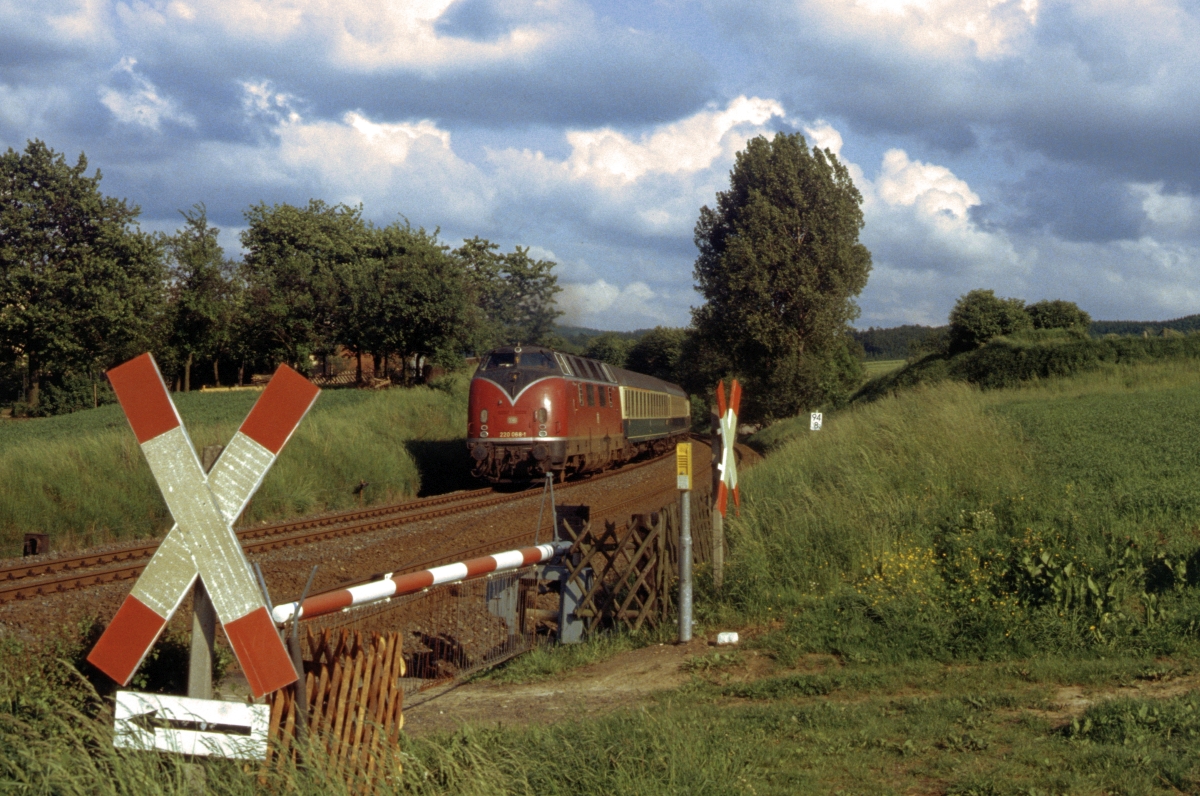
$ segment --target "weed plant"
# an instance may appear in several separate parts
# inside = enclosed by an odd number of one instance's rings
[[[463,443],[467,380],[459,375],[433,387],[381,391],[325,390],[283,452],[240,520],[245,525],[291,516],[391,501],[415,495],[430,481],[448,489],[467,485],[446,477],[447,463],[456,456],[457,472],[465,473]],[[72,549],[109,541],[149,537],[163,533],[170,525],[169,514],[119,406],[111,405],[58,417],[0,423],[0,556],[19,555],[22,536],[31,529],[52,534],[52,550]],[[198,452],[208,445],[227,443],[259,395],[253,392],[175,394],[177,406]]]

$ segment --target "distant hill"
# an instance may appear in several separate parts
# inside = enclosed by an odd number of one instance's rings
[[[555,331],[567,344],[569,349],[577,353],[581,352],[586,349],[589,341],[593,338],[603,334],[611,333],[623,338],[637,341],[649,331],[649,329],[640,329],[632,331],[617,331],[601,330],[585,327],[562,325],[556,325]]]
[[[1160,321],[1094,321],[1089,328],[1090,335],[1094,337],[1101,337],[1107,334],[1116,334],[1124,336],[1148,334],[1159,335],[1166,329],[1171,329],[1180,332],[1187,332],[1200,330],[1200,314],[1194,314],[1170,320]]]
[[[871,327],[865,330],[855,330],[851,333],[863,348],[866,361],[904,359],[909,356],[909,344],[946,328],[945,326],[934,327],[918,325],[903,325],[895,327],[883,328]],[[1125,336],[1160,336],[1165,329],[1183,332],[1200,331],[1200,313],[1163,321],[1093,321],[1089,328],[1090,336],[1097,338],[1110,334]]]
[[[882,328],[871,327],[866,330],[854,330],[852,333],[856,341],[863,347],[866,360],[886,360],[905,359],[909,353],[909,343],[926,338],[944,327],[933,327],[918,325],[903,325],[898,327]]]

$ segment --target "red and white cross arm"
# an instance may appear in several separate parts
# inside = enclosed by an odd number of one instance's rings
[[[545,561],[570,549],[572,542],[558,542],[513,550],[407,574],[384,578],[380,580],[316,595],[305,600],[299,607],[299,619],[311,619],[352,607],[417,592],[434,585],[456,582],[493,573],[509,571]],[[272,614],[277,623],[284,624],[296,615],[297,602],[276,605]]]
[[[127,683],[196,579],[200,575],[254,694],[259,697],[295,680],[295,672],[274,627],[231,525],[265,477],[276,457],[318,395],[319,390],[296,372],[282,365],[208,475],[204,473],[152,356],[145,354],[107,373],[176,523],[87,659],[123,686]]]
[[[722,454],[717,468],[721,478],[718,484],[717,503],[718,511],[724,516],[727,512],[728,493],[732,492],[735,504],[740,507],[740,494],[738,490],[735,447],[736,440],[737,418],[740,409],[741,393],[741,384],[734,378],[731,383],[729,402],[726,404],[724,381],[719,382],[716,393],[719,416],[719,430],[722,442]]]

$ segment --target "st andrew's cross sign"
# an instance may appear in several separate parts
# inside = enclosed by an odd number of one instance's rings
[[[106,630],[88,656],[88,661],[125,686],[197,578],[201,578],[254,695],[258,697],[296,681],[296,672],[272,621],[232,526],[319,393],[319,388],[287,366],[280,367],[210,472],[206,476],[152,356],[146,353],[111,370],[107,373],[175,523]]]
[[[735,448],[737,425],[737,416],[740,409],[741,393],[741,384],[734,378],[731,383],[728,404],[726,400],[724,382],[719,382],[716,393],[719,417],[719,431],[721,438],[722,450],[718,467],[719,479],[716,506],[723,517],[727,512],[728,494],[732,493],[735,504],[740,507],[740,494],[738,489]]]

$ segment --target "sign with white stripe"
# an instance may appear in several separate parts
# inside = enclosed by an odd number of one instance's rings
[[[154,750],[201,756],[216,756],[235,759],[264,760],[267,752],[270,706],[266,704],[252,704],[123,691],[117,691],[114,711],[114,747],[150,751]]]
[[[718,484],[717,507],[722,516],[726,515],[729,492],[733,494],[735,505],[740,506],[740,495],[738,488],[735,447],[737,426],[737,416],[740,408],[741,394],[741,386],[737,380],[733,378],[727,405],[723,380],[719,382],[716,393],[719,413],[719,432],[721,437],[722,449],[718,470],[720,480]]]
[[[88,660],[120,684],[126,685],[197,578],[201,576],[232,647],[256,698],[295,681],[296,673],[275,629],[232,525],[262,481],[276,457],[320,392],[317,387],[287,366],[280,367],[209,474],[205,475],[152,356],[146,353],[107,373],[175,522],[104,634],[88,656]]]

